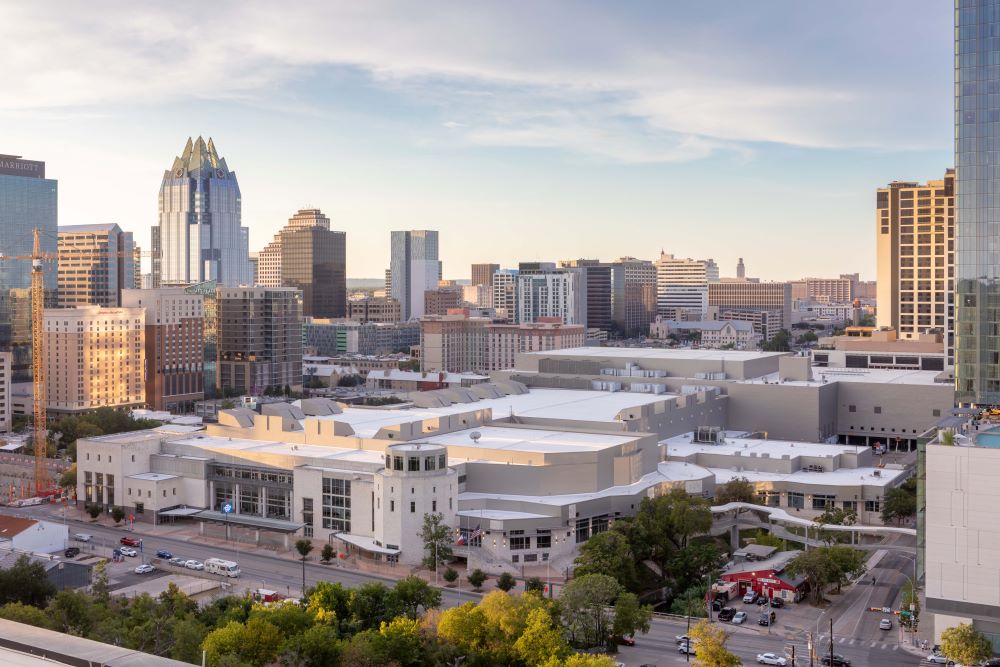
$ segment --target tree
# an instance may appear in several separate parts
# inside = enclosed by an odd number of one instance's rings
[[[467,579],[475,590],[481,590],[482,584],[489,578],[481,569],[477,568],[467,575]]]
[[[424,514],[422,527],[418,535],[423,542],[425,554],[423,561],[424,566],[435,571],[439,564],[450,562],[452,558],[452,529],[443,522],[443,515],[439,513]]]
[[[790,333],[784,329],[780,329],[769,341],[765,341],[760,348],[764,351],[769,351],[773,352],[786,351],[790,351]]]
[[[785,549],[785,540],[782,539],[762,529],[758,529],[753,536],[752,541],[755,544],[767,546],[772,546],[779,549]]]
[[[244,624],[234,621],[209,633],[203,643],[208,665],[216,667],[223,655],[231,655],[251,665],[267,665],[274,660],[283,641],[281,633],[277,627],[267,621],[254,617]]]
[[[545,590],[545,585],[541,578],[536,576],[528,578],[525,582],[525,593],[537,593],[542,594]]]
[[[945,629],[941,634],[941,647],[943,655],[949,660],[966,665],[973,665],[991,658],[992,652],[992,647],[990,642],[983,633],[977,630],[970,624],[960,624],[960,625]]]
[[[516,578],[508,572],[504,572],[497,578],[496,585],[500,591],[508,592],[516,586]]]
[[[394,591],[381,582],[374,581],[365,583],[349,592],[348,606],[349,612],[346,620],[349,620],[349,627],[343,629],[355,632],[378,628],[382,622],[387,622],[400,613],[400,602]]]
[[[690,496],[682,489],[672,489],[669,493],[652,498],[643,498],[635,518],[624,527],[637,560],[649,559],[659,566],[664,575],[668,574],[670,560],[682,549],[687,547],[692,536],[706,533],[713,524],[709,500]]]
[[[698,585],[687,589],[673,599],[670,608],[670,613],[682,616],[703,617],[707,617],[706,589],[707,585]]]
[[[350,618],[350,603],[351,593],[338,582],[319,581],[316,585],[307,592],[307,610],[313,615],[319,623],[338,624]]]
[[[50,620],[48,614],[43,610],[36,607],[19,602],[11,602],[0,607],[0,618],[43,628],[50,628]]]
[[[100,506],[96,503],[91,503],[85,506],[85,510],[92,520],[96,520],[102,511]]]
[[[235,404],[232,400],[227,398],[222,401],[218,407],[222,410],[231,410],[235,408]]]
[[[546,663],[554,658],[561,659],[570,653],[570,649],[559,627],[548,610],[544,608],[535,608],[529,612],[525,628],[514,644],[514,650],[528,667],[535,667]]]
[[[324,666],[340,664],[344,643],[339,639],[337,631],[327,625],[320,624],[311,627],[301,634],[288,639],[282,647],[281,656],[281,664],[286,665]]]
[[[613,577],[625,588],[631,590],[637,586],[637,581],[635,565],[636,559],[627,536],[615,529],[595,535],[579,546],[579,554],[574,562],[576,577],[588,574],[605,574]]]
[[[817,604],[821,602],[826,588],[836,583],[838,589],[852,577],[860,576],[865,571],[865,558],[863,553],[850,547],[841,545],[814,548],[801,553],[791,560],[785,570],[792,575],[805,575],[809,580]]]
[[[444,572],[442,576],[449,586],[450,587],[454,585],[457,580],[459,576],[458,572],[454,568],[448,567]]]
[[[754,485],[745,477],[739,477],[731,480],[717,487],[715,494],[715,504],[720,505],[733,502],[756,503],[757,494]]]
[[[690,630],[689,636],[697,643],[697,653],[694,663],[695,667],[736,667],[742,664],[740,658],[726,649],[726,643],[728,639],[728,635],[724,629],[711,625],[707,620],[703,620]]]
[[[908,578],[901,591],[900,610],[901,610],[900,623],[905,626],[910,627],[915,631],[919,624],[920,608],[919,596],[914,593],[913,581]],[[909,615],[904,616],[904,613]]]
[[[816,520],[816,522],[825,525],[842,525],[846,526],[855,525],[857,518],[857,514],[856,510],[833,507],[828,507]]]
[[[294,547],[300,556],[302,564],[302,595],[305,597],[306,586],[305,581],[305,564],[308,554],[313,550],[314,546],[311,540],[307,539],[300,539],[295,542]]]
[[[4,570],[0,570],[0,604],[5,604],[17,602],[41,608],[46,606],[51,598],[56,594],[56,589],[48,579],[45,568],[41,562],[35,562],[26,554],[20,554],[12,566]]]
[[[328,543],[324,545],[321,551],[321,562],[328,563],[336,557],[336,552],[332,545]]]
[[[614,608],[613,635],[617,637],[622,637],[628,635],[633,635],[639,632],[649,633],[652,616],[652,607],[648,605],[641,605],[637,596],[630,592],[621,592],[615,602]]]
[[[562,612],[561,619],[569,636],[571,644],[585,648],[599,646],[610,646],[611,635],[614,628],[610,607],[622,591],[620,584],[612,577],[600,574],[589,574],[572,579],[563,589],[559,597]]]
[[[800,344],[812,343],[817,342],[818,338],[816,334],[812,330],[807,330],[798,338],[797,342]]]
[[[119,506],[114,506],[111,511],[111,515],[113,519],[116,524],[120,524],[125,517],[126,513],[124,509]]]
[[[427,610],[441,606],[441,594],[440,590],[433,588],[425,581],[417,576],[411,575],[397,582],[393,589],[393,596],[399,610],[409,618],[414,619],[418,617],[420,608]]]
[[[884,495],[882,501],[882,510],[881,514],[884,523],[889,523],[895,520],[901,523],[905,519],[915,516],[917,507],[917,501],[915,492],[911,492],[907,488],[899,487],[887,491]]]
[[[69,493],[74,493],[77,485],[77,467],[75,462],[71,467],[64,471],[59,480],[59,486]]]

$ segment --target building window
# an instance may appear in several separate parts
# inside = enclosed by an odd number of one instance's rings
[[[804,508],[804,497],[803,493],[795,492],[788,492],[787,497],[787,505],[789,508],[800,509]]]
[[[390,512],[394,512],[395,501],[394,500],[390,500]]]
[[[519,561],[519,555],[515,554],[516,555],[512,555],[511,559],[512,563],[518,563]]]
[[[400,456],[393,456],[393,469],[397,471],[403,471],[403,458]]]
[[[415,505],[415,501],[410,501],[410,511],[411,513],[415,513],[416,509]]]
[[[538,554],[525,554],[523,559],[525,563],[532,562],[537,562],[538,558]]]
[[[834,507],[835,496],[831,495],[814,495],[812,498],[812,509],[817,510],[825,510]]]
[[[434,456],[428,456],[424,458],[424,469],[427,471],[431,471],[435,470],[435,466],[436,460]]]
[[[438,456],[438,467],[441,469],[445,469],[447,466],[447,457],[444,453]]]
[[[765,506],[772,507],[780,507],[780,502],[781,492],[773,490],[763,490],[757,492],[757,495],[759,503]]]
[[[849,405],[848,407],[848,411],[851,413],[855,413],[856,411],[856,406],[854,405]]]
[[[875,406],[874,409],[874,414],[880,414],[882,413],[882,409],[881,406]]]
[[[519,536],[517,537],[511,537],[510,542],[510,550],[524,550],[530,548],[530,537]]]
[[[551,535],[537,535],[536,538],[536,548],[541,549],[546,549],[551,548]]]
[[[436,500],[432,500],[432,512],[436,512],[437,510],[437,502]]]
[[[351,480],[324,478],[322,482],[323,497],[322,502],[322,524],[324,529],[347,532],[351,532]]]
[[[576,542],[581,543],[587,541],[590,536],[590,523],[589,519],[578,519],[576,522]]]
[[[865,500],[865,512],[880,512],[880,500]]]
[[[420,469],[420,461],[419,457],[407,457],[408,468],[408,472],[418,472]]]
[[[843,509],[850,511],[857,511],[857,501],[843,501]]]

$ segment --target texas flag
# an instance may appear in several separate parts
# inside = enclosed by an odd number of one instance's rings
[[[464,534],[460,534],[459,538],[457,539],[456,544],[457,545],[461,546],[466,544],[466,537]]]

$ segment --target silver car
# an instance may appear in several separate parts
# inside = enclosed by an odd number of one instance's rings
[[[746,621],[748,617],[746,612],[740,611],[733,616],[731,623],[736,624],[742,624]]]
[[[192,559],[185,562],[185,568],[195,570],[201,571],[199,570],[204,570],[204,564],[197,560]]]

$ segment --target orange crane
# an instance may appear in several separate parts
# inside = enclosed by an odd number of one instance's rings
[[[41,252],[40,229],[36,227],[33,231],[33,250],[31,255],[8,256],[0,255],[0,260],[30,260],[32,264],[30,296],[31,302],[32,358],[33,384],[33,438],[35,494],[40,495],[49,490],[45,460],[47,456],[47,405],[44,326],[45,295],[44,278],[44,262],[58,262],[58,253],[45,253]],[[129,257],[134,255],[128,251],[111,254],[116,257]],[[141,256],[155,256],[153,252],[143,252]]]

